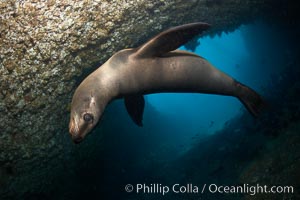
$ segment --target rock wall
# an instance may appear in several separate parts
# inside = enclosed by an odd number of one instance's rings
[[[272,1],[264,0],[259,1],[249,0],[193,0],[189,1],[181,0],[110,0],[64,0],[60,1],[48,0],[2,0],[0,4],[0,167],[0,198],[24,198],[25,194],[51,192],[59,180],[52,175],[63,174],[76,166],[85,154],[91,156],[97,154],[101,138],[100,134],[94,134],[80,146],[73,145],[68,135],[69,106],[72,95],[79,81],[107,59],[115,52],[126,47],[135,47],[153,35],[170,26],[197,21],[204,21],[213,25],[210,34],[231,30],[242,24],[264,14]]]

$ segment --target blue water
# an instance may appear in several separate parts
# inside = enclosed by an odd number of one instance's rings
[[[252,88],[263,96],[270,91],[266,90],[270,81],[274,78],[280,78],[281,66],[285,66],[284,60],[286,59],[285,54],[288,54],[288,48],[279,31],[274,31],[274,27],[270,27],[260,22],[248,25],[244,25],[229,34],[224,33],[211,37],[208,36],[200,38],[200,44],[194,52],[210,61],[216,67],[230,76]],[[217,131],[222,129],[227,121],[247,111],[237,98],[217,95],[199,94],[185,94],[176,93],[172,94],[153,94],[146,97],[147,101],[167,118],[173,122],[172,128],[172,140],[175,145],[185,145],[190,143],[197,136],[204,134],[213,134]],[[186,50],[184,46],[179,49]],[[165,119],[162,118],[157,120],[163,121]],[[147,120],[143,123],[147,124]]]
[[[154,94],[147,96],[147,101],[155,107],[158,111],[163,113],[174,120],[175,130],[181,130],[177,132],[181,135],[184,128],[184,136],[179,136],[182,140],[182,137],[189,137],[194,135],[203,133],[208,134],[212,134],[216,131],[222,129],[223,125],[230,119],[246,110],[237,98],[225,96],[201,94]],[[254,73],[248,73],[253,71],[255,63],[252,58],[243,38],[243,33],[248,29],[242,26],[241,28],[231,33],[227,34],[224,33],[219,36],[216,36],[212,38],[208,36],[200,39],[200,44],[196,49],[195,53],[205,58],[209,61],[216,67],[236,79],[259,91],[262,83],[268,79],[268,76],[261,76],[258,71]],[[186,50],[183,46],[181,50]]]

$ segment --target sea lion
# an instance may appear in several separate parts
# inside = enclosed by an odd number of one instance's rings
[[[175,50],[179,47],[211,26],[206,23],[198,23],[198,22],[175,27],[167,30],[159,34],[144,44],[137,48],[127,49],[122,50],[116,53],[100,67],[88,76],[79,86],[76,90],[72,99],[69,131],[75,144],[81,142],[88,132],[90,132],[100,119],[106,106],[115,99],[120,98],[125,98],[125,105],[130,116],[137,125],[142,126],[143,111],[145,102],[143,96],[146,94],[166,92],[203,93],[233,96],[238,98],[246,107],[252,115],[257,116],[260,112],[263,106],[263,100],[255,91],[237,81],[214,67],[205,59],[195,54],[185,51]]]

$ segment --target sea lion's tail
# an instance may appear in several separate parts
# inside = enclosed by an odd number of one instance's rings
[[[252,89],[240,83],[237,83],[239,88],[242,89],[239,91],[241,91],[238,96],[238,99],[244,104],[247,109],[254,117],[258,117],[258,116],[266,106],[266,104],[262,97],[256,92]]]

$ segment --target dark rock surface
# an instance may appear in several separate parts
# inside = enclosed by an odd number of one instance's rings
[[[199,1],[171,0],[151,1],[142,0],[136,1],[116,0],[110,1],[90,0],[78,1],[62,0],[36,1],[38,0],[24,1],[6,0],[0,2],[0,150],[0,198],[19,198],[24,199],[29,193],[37,195],[53,191],[55,185],[59,185],[58,175],[71,176],[76,165],[82,162],[87,155],[92,156],[98,153],[101,145],[101,134],[94,134],[83,144],[79,146],[73,145],[68,135],[68,116],[70,99],[77,84],[84,76],[102,63],[115,52],[121,49],[136,46],[155,34],[168,27],[189,22],[200,21],[208,22],[213,25],[210,35],[231,30],[258,17],[272,18],[272,13],[265,11],[271,8],[273,3],[278,1],[264,0],[259,1],[251,0],[226,0],[222,1],[204,0]]]

